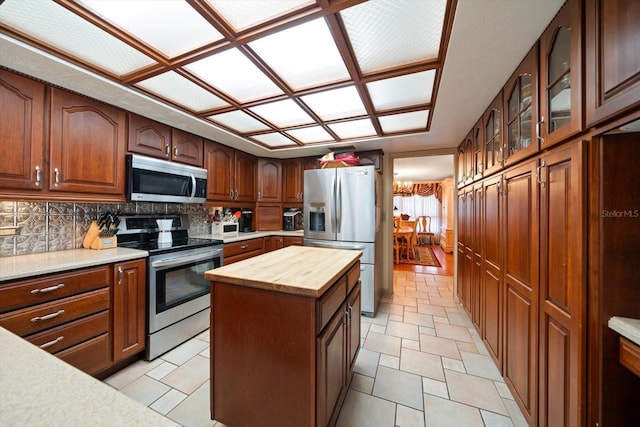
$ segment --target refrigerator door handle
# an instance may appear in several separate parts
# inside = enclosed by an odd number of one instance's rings
[[[341,180],[340,176],[337,177],[336,200],[336,210],[337,234],[341,233],[341,227],[342,205],[342,195]]]

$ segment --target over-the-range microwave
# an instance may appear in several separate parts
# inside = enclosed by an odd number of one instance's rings
[[[127,200],[136,201],[187,203],[202,203],[206,202],[207,170],[205,169],[129,153],[126,157],[126,192]]]

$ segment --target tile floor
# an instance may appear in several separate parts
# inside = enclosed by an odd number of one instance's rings
[[[404,271],[394,271],[393,295],[383,298],[375,318],[362,317],[362,345],[356,364],[353,378],[337,422],[339,427],[364,426],[399,427],[420,426],[428,427],[451,426],[481,427],[506,426],[527,426],[526,422],[464,310],[453,301],[452,277]],[[111,376],[105,382],[146,406],[187,427],[223,425],[209,419],[209,335],[207,331],[151,362],[139,361]]]

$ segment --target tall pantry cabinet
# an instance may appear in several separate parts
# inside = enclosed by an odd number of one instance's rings
[[[477,130],[481,129],[482,153],[474,152],[473,158],[485,161],[469,181],[468,151],[469,135],[461,142],[459,153],[465,160],[458,160],[458,296],[529,424],[533,426],[581,426],[587,424],[587,222],[588,218],[587,151],[590,135],[585,128],[583,105],[585,97],[582,82],[583,7],[593,7],[588,1],[568,0],[489,106],[470,132],[478,140]]]

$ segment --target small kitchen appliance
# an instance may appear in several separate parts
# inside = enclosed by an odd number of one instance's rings
[[[283,217],[283,230],[288,231],[302,230],[302,210],[293,208],[295,209],[290,209],[284,212]]]
[[[250,210],[242,210],[240,220],[240,232],[246,233],[247,232],[252,232],[254,231],[252,227],[253,219],[253,212]]]

